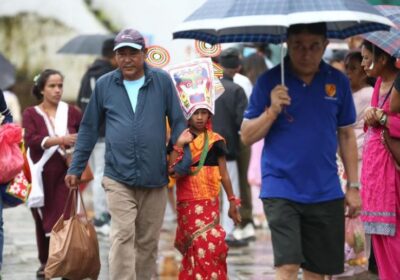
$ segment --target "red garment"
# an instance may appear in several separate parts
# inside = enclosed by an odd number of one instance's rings
[[[225,242],[226,233],[219,223],[219,202],[217,198],[185,202],[178,202],[177,206],[178,224],[176,233],[175,246],[183,255],[182,266],[179,275],[179,279],[183,280],[196,279],[215,279],[222,280],[227,279],[227,266],[226,262],[228,247]]]
[[[68,195],[69,191],[65,184],[64,179],[68,168],[64,158],[57,150],[50,158],[44,166],[42,176],[43,176],[44,198],[45,199],[44,206],[39,209],[42,217],[42,226],[45,233],[49,234],[52,228],[61,215]],[[43,139],[49,135],[43,117],[37,113],[34,107],[29,107],[24,111],[23,116],[24,137],[26,148],[30,148],[30,153],[32,160],[36,163],[42,156],[44,151],[41,146]],[[77,133],[81,119],[81,113],[74,106],[69,106],[68,111],[68,130],[70,134]]]

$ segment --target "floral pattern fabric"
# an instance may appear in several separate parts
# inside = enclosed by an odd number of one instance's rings
[[[182,201],[177,204],[178,224],[176,233],[175,246],[183,255],[182,264],[179,275],[179,279],[212,280],[222,280],[227,279],[227,266],[226,262],[228,247],[225,242],[226,233],[219,223],[219,203],[218,198],[191,201]]]

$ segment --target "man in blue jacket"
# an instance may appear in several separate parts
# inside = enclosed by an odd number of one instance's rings
[[[158,241],[167,199],[167,190],[165,186],[168,184],[166,150],[166,116],[173,132],[171,137],[173,144],[187,125],[179,104],[174,85],[168,74],[162,70],[149,68],[145,63],[146,52],[144,37],[135,29],[124,29],[115,37],[115,49],[118,69],[103,76],[98,80],[83,117],[80,128],[71,166],[65,179],[68,187],[77,187],[79,179],[98,137],[99,127],[104,123],[106,128],[105,135],[106,151],[103,183],[111,216],[111,245],[109,257],[110,279],[116,280],[129,279],[151,279],[155,271]],[[185,174],[191,160],[189,151],[186,147],[184,159],[177,168],[178,173]]]

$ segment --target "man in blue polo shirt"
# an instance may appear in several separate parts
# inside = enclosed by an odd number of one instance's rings
[[[323,279],[323,275],[340,274],[344,268],[344,203],[346,202],[349,216],[358,216],[361,204],[358,189],[356,140],[352,126],[355,121],[355,109],[348,81],[344,75],[321,60],[328,42],[325,23],[290,25],[287,34],[288,55],[284,61],[285,77],[285,85],[281,85],[280,65],[263,74],[258,80],[253,90],[241,129],[241,136],[244,144],[251,144],[263,138],[265,139],[262,157],[262,187],[260,196],[263,201],[271,232],[275,265],[277,269],[277,279],[296,279],[299,268],[303,269],[304,279]],[[342,191],[337,173],[336,156],[338,144],[348,177],[348,184],[345,197]]]

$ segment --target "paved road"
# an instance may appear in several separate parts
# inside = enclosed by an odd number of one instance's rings
[[[15,208],[4,210],[4,217],[5,236],[4,259],[2,275],[4,280],[27,280],[36,279],[35,272],[39,266],[38,262],[33,219],[29,210],[24,206],[20,206]],[[244,248],[230,249],[228,259],[228,269],[231,280],[270,280],[274,279],[273,261],[271,243],[268,231],[264,229],[257,230],[257,240]],[[180,255],[173,247],[174,230],[176,225],[170,214],[166,216],[159,245],[158,270],[158,276],[154,279],[165,280],[174,280],[178,278],[175,275],[179,264]],[[100,252],[102,265],[99,280],[108,280],[108,271],[107,258],[109,247],[108,237],[99,235]],[[89,200],[87,207],[90,209],[90,197],[85,197],[85,201]]]

